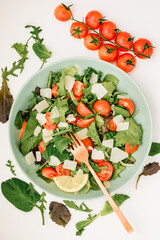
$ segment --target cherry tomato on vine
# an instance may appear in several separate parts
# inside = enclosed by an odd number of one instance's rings
[[[104,166],[108,167],[105,169],[101,169],[101,171],[100,169],[101,173],[98,173],[96,172],[97,175],[101,181],[106,181],[110,179],[112,175],[113,171],[113,167],[111,163],[106,161],[102,162],[101,162],[97,164],[99,168],[100,167],[106,167]]]
[[[42,169],[42,174],[43,176],[52,180],[53,180],[53,178],[57,176],[57,175],[56,171],[52,168],[51,167],[47,167]]]
[[[71,5],[67,7],[67,6],[63,4],[58,6],[57,6],[54,11],[54,16],[55,16],[57,20],[62,21],[64,22],[70,20],[68,19],[72,17],[71,11],[70,9]]]
[[[130,147],[132,146],[128,143],[126,143],[125,146],[125,152],[129,153],[127,154],[132,154],[133,153],[138,149],[139,145],[137,145],[133,147]]]
[[[56,85],[52,87],[51,91],[53,96],[56,98],[57,98],[59,94],[57,90],[58,90],[58,85],[56,83]]]
[[[113,40],[116,36],[115,30],[117,29],[116,25],[111,21],[105,21],[107,22],[103,22],[101,26],[100,25],[99,33],[103,35],[103,36],[109,40]]]
[[[71,173],[70,170],[66,169],[63,168],[63,164],[61,164],[57,166],[56,165],[55,169],[57,173],[58,177],[59,176],[65,175],[70,176]]]
[[[92,140],[90,139],[92,138],[87,137],[89,138],[85,138],[84,140],[81,140],[85,147],[89,153],[93,150],[90,149],[91,146],[93,149],[94,145],[94,144]]]
[[[102,112],[98,114],[100,115],[105,116],[107,116],[111,110],[111,107],[108,101],[104,100],[99,100],[95,102],[93,106],[93,108],[96,113],[100,112]]]
[[[146,55],[144,56],[138,55],[136,56],[142,59],[146,59],[146,57],[144,57],[149,55],[150,57],[153,53],[153,47],[150,41],[146,39],[142,38],[141,38],[136,41],[135,42],[133,45],[133,47],[134,51],[135,51],[141,54]]]
[[[38,146],[38,150],[39,150],[41,154],[46,150],[46,147],[44,145],[44,141],[41,141]]]
[[[96,50],[100,47],[102,43],[101,39],[98,34],[92,33],[90,34],[89,34],[86,36],[85,36],[84,40],[84,44],[87,49],[92,50]]]
[[[117,127],[117,126],[114,121],[113,119],[109,121],[108,125],[108,129],[111,131],[116,131]]]
[[[47,129],[48,130],[53,130],[57,128],[57,125],[51,122],[50,116],[51,112],[46,112],[48,113],[45,113],[46,122],[47,123],[43,124],[43,127]]]
[[[72,89],[74,95],[79,97],[83,95],[83,91],[82,93],[83,88],[85,88],[85,84],[79,81],[75,81],[75,82]]]
[[[81,23],[76,22],[72,23],[72,24],[70,28],[70,31],[71,35],[75,38],[83,38],[87,35],[88,31],[88,28],[84,25]]]
[[[115,42],[119,45],[128,49],[131,49],[132,47],[132,40],[133,42],[131,35],[127,32],[119,32],[116,37]],[[124,51],[129,51],[124,49],[124,48],[118,48],[119,50]]]
[[[128,73],[129,72],[130,72],[135,68],[136,64],[136,60],[135,58],[132,54],[128,53],[125,53],[121,55],[117,58],[116,62],[116,66],[120,68],[124,71]]]
[[[90,124],[94,121],[96,120],[94,118],[82,119],[81,118],[79,119],[78,120],[76,123],[77,126],[83,128],[88,128]]]
[[[106,44],[102,45],[99,49],[99,53],[98,53],[101,60],[108,61],[106,62],[111,62],[115,61],[118,55],[118,51],[116,47],[112,44]]]
[[[90,11],[86,16],[85,21],[85,22],[87,25],[94,29],[96,29],[100,27],[100,22],[99,24],[100,18],[101,20],[103,16],[102,15],[99,11],[95,10]]]
[[[134,103],[129,99],[122,99],[118,101],[117,104],[118,105],[124,106],[129,112],[131,116],[132,115],[134,111]]]
[[[77,106],[77,111],[81,116],[85,117],[89,115],[89,114],[93,114],[93,113],[89,108],[85,106],[83,102],[80,102]]]

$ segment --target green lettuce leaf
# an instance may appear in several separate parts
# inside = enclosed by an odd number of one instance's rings
[[[101,146],[101,142],[98,132],[96,128],[96,126],[95,122],[92,122],[89,127],[88,130],[87,136],[91,138],[93,142],[99,146]]]
[[[60,153],[61,153],[67,148],[70,141],[70,139],[62,136],[60,134],[59,136],[55,136],[54,139],[55,146]]]
[[[117,77],[111,74],[107,74],[103,79],[103,81],[108,82],[112,82],[116,85],[118,85],[119,81]]]

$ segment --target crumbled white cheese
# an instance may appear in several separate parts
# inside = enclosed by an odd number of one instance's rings
[[[88,146],[88,149],[92,151],[93,149],[93,147],[92,146]]]
[[[111,107],[111,108],[113,112],[113,117],[115,115],[114,106],[116,105],[112,104]]]
[[[57,157],[53,155],[51,157],[50,155],[50,160],[49,164],[55,166],[57,166],[61,164],[60,159],[59,161],[58,157]]]
[[[39,162],[41,161],[41,155],[40,151],[36,151],[36,161]]]
[[[122,115],[117,115],[117,116],[113,118],[115,124],[118,125],[119,123],[124,121],[124,119]]]
[[[129,128],[129,122],[120,122],[117,126],[117,131],[122,131],[130,129]]]
[[[28,165],[29,165],[33,164],[36,160],[32,151],[28,153],[25,157],[26,160]]]
[[[82,67],[80,65],[76,64],[75,63],[75,67],[77,70],[77,74],[82,75],[83,73]]]
[[[60,122],[58,125],[58,128],[67,128],[68,127],[68,123],[64,122]]]
[[[106,189],[109,189],[111,185],[112,184],[108,181],[103,181],[103,183]]]
[[[43,88],[45,89],[40,89],[40,95],[44,97],[49,98],[51,99],[52,95],[51,90],[51,88]]]
[[[116,147],[114,147],[111,152],[111,154],[110,161],[116,163],[117,163],[122,160],[128,157],[128,153],[127,153],[124,151]]]
[[[100,151],[96,149],[94,149],[92,150],[91,159],[94,159],[99,160],[104,159],[104,155],[103,151]]]
[[[83,173],[82,169],[79,169],[76,174],[83,174]]]
[[[41,131],[41,127],[39,126],[37,126],[34,131],[34,135],[37,136],[38,136]],[[43,124],[42,123],[42,125],[43,125]]]
[[[88,129],[87,128],[83,128],[83,129],[77,132],[76,133],[80,139],[80,140],[84,140],[84,139],[88,138],[87,133],[88,133]]]
[[[41,125],[45,124],[47,120],[46,121],[45,114],[39,113],[37,113],[36,118],[40,124]]]
[[[35,106],[33,110],[36,110],[40,113],[45,110],[45,109],[49,107],[49,105],[46,100],[43,100],[36,105]]]
[[[91,75],[90,81],[89,79],[90,84],[95,84],[98,80],[98,75],[93,72]]]
[[[107,93],[108,92],[104,86],[100,83],[95,83],[92,87],[91,92],[95,94],[96,94],[97,99],[99,100],[104,97]]]
[[[70,76],[65,76],[64,82],[65,86],[65,89],[68,90],[69,93],[72,89],[75,82],[75,78]]]
[[[63,166],[64,169],[73,170],[75,170],[77,165],[77,162],[76,161],[66,160],[65,159]]]
[[[51,116],[50,114],[51,119],[57,118],[61,116],[60,115],[58,108],[55,106],[54,106],[51,111]]]
[[[108,148],[113,148],[114,139],[107,139],[109,140],[104,140],[102,141],[102,145]]]
[[[69,123],[75,121],[76,119],[74,115],[73,114],[69,114],[66,118],[66,119]]]
[[[42,131],[43,141],[46,143],[50,141],[51,139],[52,141],[52,138],[53,130],[51,130],[43,129]]]

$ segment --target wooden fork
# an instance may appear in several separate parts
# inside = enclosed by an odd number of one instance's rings
[[[70,149],[75,158],[80,162],[82,162],[86,164],[96,181],[103,193],[112,207],[115,212],[119,218],[124,227],[128,233],[130,233],[134,230],[133,229],[121,211],[114,201],[111,196],[102,183],[91,166],[88,160],[88,152],[87,150],[78,136],[74,133],[74,138],[71,133],[70,135],[68,132],[67,137],[73,140],[74,144],[72,144],[72,148]]]

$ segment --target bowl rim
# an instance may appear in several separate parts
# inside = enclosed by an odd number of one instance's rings
[[[18,162],[17,159],[16,155],[13,150],[11,138],[11,122],[14,106],[16,101],[19,96],[20,93],[23,89],[38,73],[42,72],[49,67],[55,64],[60,64],[58,63],[74,60],[80,60],[84,59],[90,61],[98,62],[101,63],[101,62],[111,66],[116,70],[120,71],[121,72],[129,78],[129,79],[135,86],[139,91],[142,96],[147,108],[149,115],[150,129],[150,133],[149,146],[151,146],[152,139],[153,127],[151,113],[149,106],[149,105],[145,96],[138,84],[132,79],[130,75],[129,75],[125,72],[116,66],[108,62],[102,61],[102,60],[90,57],[69,57],[67,58],[62,58],[52,62],[48,64],[41,69],[38,70],[32,74],[31,75],[25,82],[20,89],[16,95],[16,96],[12,105],[9,117],[9,125],[8,123],[9,132],[8,130],[9,141],[12,153],[20,169],[25,175],[29,181],[32,181]],[[135,176],[136,175],[138,175],[144,164],[148,155],[150,148],[148,148],[148,152],[147,150],[144,156],[144,159],[139,166],[139,168],[137,170],[131,177],[128,181],[121,183],[123,184],[114,190],[110,192],[112,193],[116,192],[123,187],[132,180]],[[33,181],[34,185],[35,185],[48,193],[57,197],[63,198],[62,197],[61,195],[52,193],[46,189],[43,189],[37,182]],[[95,199],[104,196],[102,192],[100,194],[100,190],[99,189],[99,194],[96,196],[90,198],[86,198],[86,200]],[[67,194],[67,198],[73,199],[73,193],[70,198]],[[83,199],[79,194],[79,200],[81,200]]]

